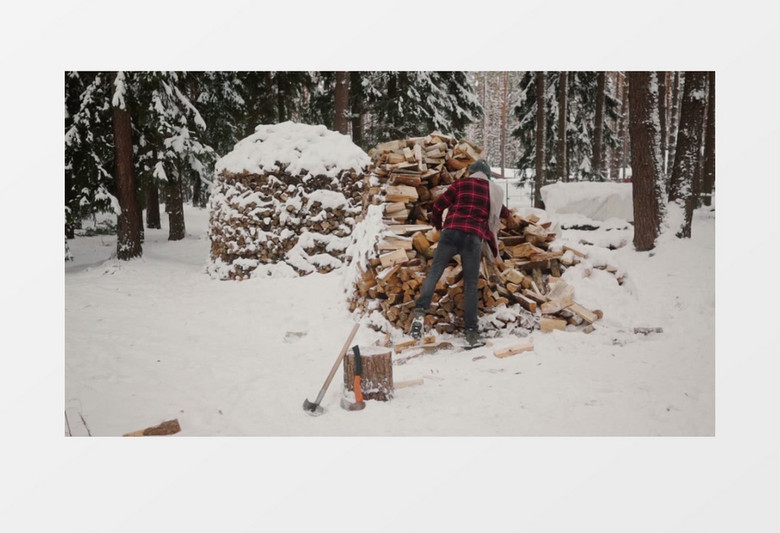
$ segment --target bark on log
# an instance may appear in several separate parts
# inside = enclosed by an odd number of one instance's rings
[[[382,401],[389,401],[393,396],[392,350],[375,347],[360,347],[362,365],[361,388],[364,398]],[[347,391],[354,391],[355,354],[351,349],[345,357],[343,365],[344,371],[344,385]]]

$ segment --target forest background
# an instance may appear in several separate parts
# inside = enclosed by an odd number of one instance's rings
[[[742,517],[738,501],[751,501],[764,511],[763,532],[777,531],[778,468],[778,277],[780,141],[780,4],[755,0],[722,5],[701,1],[663,1],[634,7],[608,1],[519,4],[510,12],[498,1],[468,7],[494,16],[494,22],[475,30],[458,5],[418,4],[411,24],[400,24],[380,6],[364,6],[360,12],[341,2],[251,7],[227,0],[216,6],[192,2],[184,12],[178,4],[140,1],[131,8],[90,2],[61,2],[42,10],[39,4],[16,5],[2,32],[2,66],[10,81],[0,85],[0,104],[6,127],[2,131],[7,209],[1,210],[4,244],[5,355],[0,379],[7,463],[0,494],[4,509],[34,510],[45,504],[52,530],[80,532],[79,521],[62,517],[93,513],[105,499],[127,501],[127,513],[141,513],[150,523],[175,511],[199,508],[200,524],[189,524],[186,511],[175,513],[185,531],[209,526],[222,530],[252,530],[245,513],[263,499],[274,512],[257,518],[279,531],[289,531],[290,516],[320,531],[356,531],[365,525],[350,523],[346,497],[355,509],[381,501],[386,506],[384,531],[457,531],[476,523],[484,531],[511,531],[513,525],[502,521],[520,491],[526,505],[556,516],[555,523],[536,521],[534,531],[583,531],[584,517],[600,524],[598,531],[619,531],[620,508],[612,504],[620,496],[652,502],[658,491],[677,494],[680,507],[656,511],[675,518],[665,531],[690,531],[685,518],[707,510],[712,516],[708,531],[734,531]],[[317,439],[183,439],[177,440],[65,439],[61,436],[63,385],[63,160],[63,72],[123,68],[127,70],[339,70],[423,70],[455,68],[466,71],[715,70],[718,78],[718,317],[717,436],[712,438],[654,439],[573,438],[569,439]],[[359,491],[347,465],[382,457],[388,477],[372,492]],[[712,479],[729,480],[729,490],[712,492]],[[339,524],[322,521],[336,508],[344,515]],[[115,517],[105,529],[123,530],[121,517]],[[6,529],[26,532],[24,520]],[[758,272],[758,281],[747,282],[748,272]],[[474,503],[452,509],[466,497]],[[635,531],[646,531],[638,516]],[[392,32],[373,31],[392,24]],[[437,21],[421,28],[419,20]],[[343,25],[356,31],[334,31]]]

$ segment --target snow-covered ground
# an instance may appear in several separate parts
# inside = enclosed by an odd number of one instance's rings
[[[714,211],[697,211],[691,240],[664,238],[653,253],[636,253],[630,245],[615,250],[579,243],[583,233],[591,234],[590,242],[611,241],[610,230],[563,232],[560,238],[588,251],[589,260],[565,273],[565,279],[575,286],[575,299],[586,307],[605,312],[595,332],[532,333],[535,350],[498,360],[491,350],[520,341],[511,335],[493,339],[494,346],[468,352],[438,351],[393,367],[395,381],[423,379],[424,384],[398,390],[394,399],[386,403],[371,401],[363,412],[346,412],[338,407],[343,388],[339,371],[324,398],[325,415],[315,418],[305,415],[301,403],[315,398],[355,320],[347,311],[343,290],[343,269],[319,276],[257,278],[239,282],[214,280],[205,273],[209,247],[206,210],[187,208],[187,239],[168,243],[167,228],[146,231],[143,258],[124,263],[113,258],[116,238],[107,236],[80,237],[69,242],[74,261],[65,265],[65,408],[69,416],[65,434],[120,435],[175,418],[181,423],[181,436],[209,435],[228,436],[516,436],[715,435],[715,310]],[[354,342],[366,347],[383,336],[363,324]],[[613,275],[594,267],[607,262],[628,275],[621,287]],[[633,333],[633,327],[661,327],[664,332],[645,336]]]

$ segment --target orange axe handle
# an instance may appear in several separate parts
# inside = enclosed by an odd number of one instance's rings
[[[362,366],[362,358],[359,349],[360,348],[356,345],[352,348],[354,356],[354,366],[355,370],[354,377],[354,389],[355,399],[356,403],[360,403],[364,401],[363,397],[361,384]]]
[[[354,384],[355,402],[360,403],[364,401],[362,392],[361,383],[361,376],[355,374],[354,380]]]

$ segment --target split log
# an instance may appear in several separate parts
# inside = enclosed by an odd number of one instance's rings
[[[550,332],[556,330],[565,331],[566,325],[567,324],[566,320],[555,318],[547,317],[543,316],[540,321],[540,330],[543,332]]]
[[[391,252],[384,254],[379,257],[381,263],[383,267],[388,267],[396,265],[396,264],[406,262],[408,259],[407,255],[404,249],[398,249]]]
[[[533,342],[529,340],[520,344],[514,345],[513,346],[494,351],[495,357],[499,358],[503,358],[511,356],[520,353],[533,350],[534,348]]]
[[[392,399],[394,390],[393,379],[391,350],[384,349],[377,347],[370,346],[360,349],[362,366],[361,389],[365,399],[372,399],[380,401],[387,401]],[[354,391],[355,354],[351,349],[345,356],[343,364],[344,372],[344,385],[347,391]]]
[[[175,434],[181,431],[180,425],[177,419],[167,421],[163,422],[159,425],[136,431],[124,434],[123,436],[158,436]]]
[[[394,388],[395,390],[408,387],[422,385],[424,384],[424,378],[420,378],[416,379],[394,382]]]
[[[566,308],[570,310],[589,324],[591,324],[600,318],[596,313],[585,308],[576,302]]]

